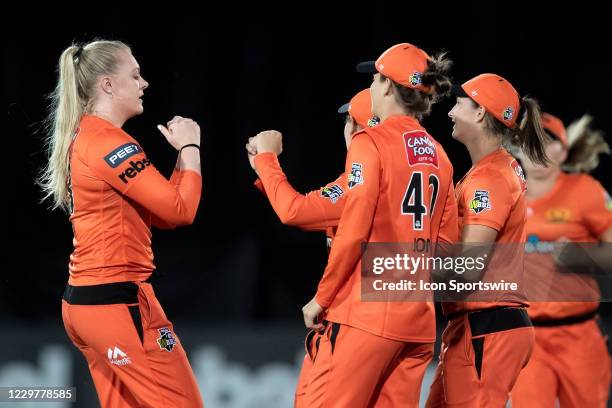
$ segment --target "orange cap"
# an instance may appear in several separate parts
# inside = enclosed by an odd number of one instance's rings
[[[455,95],[470,98],[483,107],[498,120],[510,128],[515,128],[520,108],[520,96],[514,87],[505,79],[499,75],[487,73],[479,75],[469,80],[462,85],[460,91],[455,87]]]
[[[338,113],[348,113],[362,128],[371,127],[378,124],[378,120],[372,115],[371,108],[372,105],[371,100],[370,89],[368,88],[357,93],[350,101],[350,102],[343,105],[338,109]]]
[[[567,147],[568,143],[566,131],[565,127],[563,123],[560,119],[555,116],[548,113],[542,113],[542,124],[545,129],[561,142],[564,147]]]
[[[410,88],[417,89],[426,93],[430,93],[430,88],[422,85],[422,75],[427,69],[430,58],[428,54],[419,48],[409,43],[401,43],[391,47],[381,54],[376,61],[361,62],[356,68],[358,72],[367,73],[373,73],[378,72],[389,78],[400,85]]]

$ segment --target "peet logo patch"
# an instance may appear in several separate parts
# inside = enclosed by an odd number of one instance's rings
[[[132,143],[127,143],[117,148],[103,158],[109,166],[113,168],[116,168],[128,159],[138,153],[143,152],[139,145]]]
[[[438,157],[435,143],[427,133],[422,131],[411,131],[403,134],[409,165],[417,165],[421,164],[432,165],[438,168]]]
[[[143,158],[145,159],[141,161],[130,161],[130,166],[124,172],[119,174],[118,176],[123,182],[127,184],[129,180],[134,178],[141,172],[151,165],[151,162],[147,158]]]

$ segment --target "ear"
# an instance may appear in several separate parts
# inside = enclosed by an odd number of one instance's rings
[[[393,94],[393,88],[392,81],[388,78],[386,76],[383,84],[384,88],[384,94],[385,96]]]
[[[100,80],[100,87],[102,91],[106,94],[110,96],[112,96],[113,92],[112,81],[110,77],[102,77]]]
[[[484,121],[486,114],[486,110],[482,105],[478,105],[474,112],[475,118],[475,122],[478,123]]]

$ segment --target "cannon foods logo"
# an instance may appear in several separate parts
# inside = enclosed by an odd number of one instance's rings
[[[436,146],[434,142],[426,132],[418,130],[416,131],[407,132],[403,134],[409,165],[417,165],[421,164],[432,165],[438,168],[438,158]]]

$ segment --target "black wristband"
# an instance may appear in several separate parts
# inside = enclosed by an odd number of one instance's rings
[[[187,144],[183,146],[179,149],[179,153],[181,153],[183,149],[187,148],[188,147],[194,147],[198,149],[199,151],[200,147],[200,146],[196,144]]]

